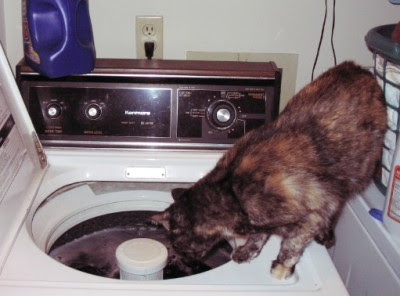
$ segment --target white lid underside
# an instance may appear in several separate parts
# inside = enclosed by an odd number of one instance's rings
[[[34,128],[13,75],[2,47],[0,45],[0,165],[3,174],[0,176],[0,270],[12,244],[15,236],[21,224],[25,217],[46,169],[46,158],[39,142]]]

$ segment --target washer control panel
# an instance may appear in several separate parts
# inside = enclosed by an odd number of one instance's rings
[[[25,73],[17,71],[21,92],[35,128],[44,146],[67,146],[141,148],[226,149],[247,132],[273,120],[278,115],[280,76],[263,78],[255,77],[214,77],[216,72],[210,73],[210,77],[193,77],[189,75],[173,75],[166,77],[156,74],[149,76],[106,73],[75,76],[52,80],[29,72]],[[180,72],[189,69],[193,65],[184,63]],[[232,64],[222,64],[218,66],[228,67]],[[274,70],[267,73],[280,73]],[[160,69],[161,72],[168,69]]]
[[[66,137],[73,136],[88,136],[92,135],[114,137],[150,137],[167,138],[171,137],[171,114],[172,90],[167,88],[155,88],[135,87],[118,89],[112,88],[101,88],[91,85],[91,87],[81,88],[70,86],[34,86],[30,88],[29,110],[35,127],[39,135],[48,136],[62,135]]]
[[[249,89],[236,87],[232,89],[216,89],[212,90],[206,89],[178,89],[178,119],[177,134],[179,138],[208,138],[224,140],[232,139],[236,139],[244,135],[248,131],[265,123],[268,119],[268,92],[264,89]]]

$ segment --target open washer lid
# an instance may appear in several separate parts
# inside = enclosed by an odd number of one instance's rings
[[[11,247],[30,207],[45,171],[47,167],[47,160],[27,111],[13,75],[2,47],[0,45],[0,239],[0,270],[1,270]]]

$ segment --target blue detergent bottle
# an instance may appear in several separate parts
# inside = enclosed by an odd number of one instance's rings
[[[23,43],[25,60],[33,69],[41,74],[51,78],[56,78],[69,75],[87,73],[93,70],[96,56],[91,22],[89,13],[88,0],[22,0]]]

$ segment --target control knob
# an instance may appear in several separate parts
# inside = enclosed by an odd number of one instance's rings
[[[236,118],[236,109],[233,104],[227,101],[222,100],[218,101],[217,101],[210,105],[207,111],[207,117],[209,121],[212,125],[218,129],[226,129],[230,127],[234,122]]]
[[[54,119],[58,118],[61,115],[62,109],[60,105],[56,103],[50,103],[46,108],[46,113],[49,118]]]
[[[97,104],[91,104],[87,106],[85,111],[86,117],[92,120],[98,119],[101,116],[102,112],[102,108]]]

